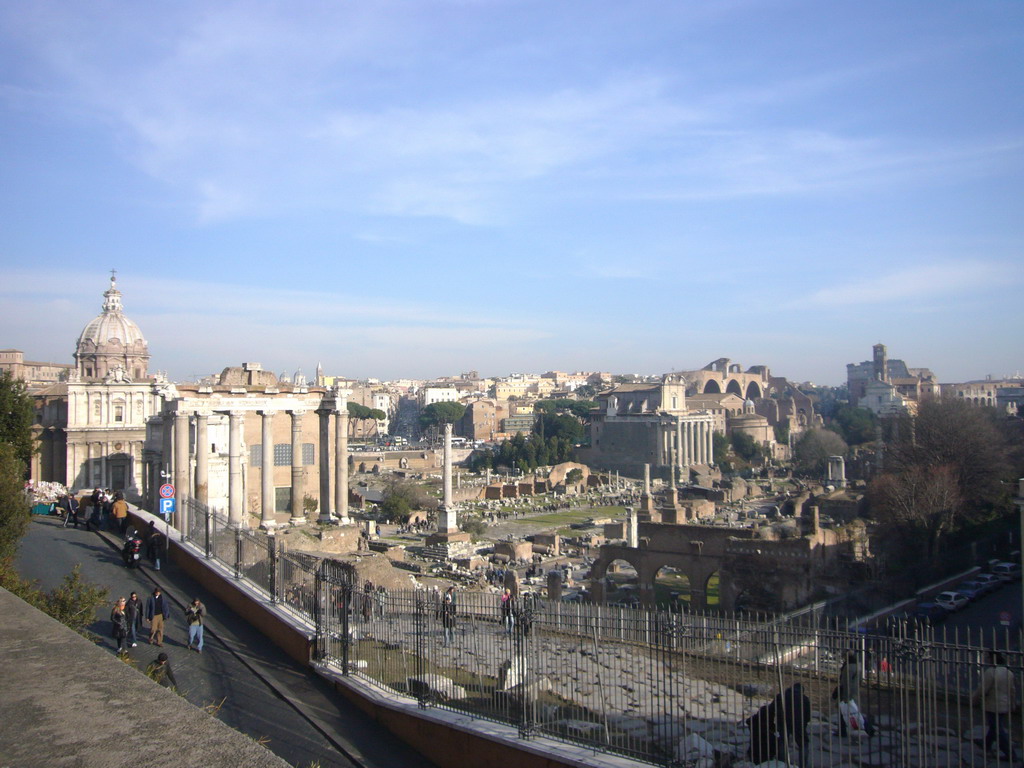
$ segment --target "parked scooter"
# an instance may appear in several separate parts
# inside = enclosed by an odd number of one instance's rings
[[[141,561],[143,545],[142,537],[134,529],[130,529],[122,549],[122,556],[126,566],[129,568],[135,568],[141,566]]]

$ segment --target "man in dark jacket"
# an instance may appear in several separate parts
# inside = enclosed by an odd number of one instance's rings
[[[164,631],[164,622],[170,615],[170,602],[163,596],[160,587],[155,587],[152,596],[147,599],[145,607],[145,618],[150,624],[150,631],[149,642],[158,646],[162,646]]]
[[[65,517],[63,527],[67,527],[69,522],[73,523],[75,529],[78,529],[78,521],[79,505],[78,501],[75,497],[74,492],[71,491],[60,498],[59,505],[64,511]]]
[[[146,675],[164,687],[171,688],[177,688],[178,685],[173,673],[166,653],[161,652],[156,659],[147,666],[146,671]]]
[[[125,607],[125,612],[128,623],[128,637],[131,647],[137,647],[138,632],[141,628],[143,619],[143,605],[136,592],[132,591]]]

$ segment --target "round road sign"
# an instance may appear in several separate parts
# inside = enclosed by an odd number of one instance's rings
[[[159,493],[160,497],[166,499],[174,497],[175,491],[174,486],[170,484],[162,484],[159,489]]]

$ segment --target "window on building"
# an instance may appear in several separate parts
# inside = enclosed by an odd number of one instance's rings
[[[285,513],[290,512],[291,490],[290,486],[275,488],[275,513]]]
[[[124,407],[120,405],[114,407],[114,422],[124,422]]]
[[[302,446],[302,461],[303,465],[313,465],[315,462],[315,448],[313,443],[304,443]]]
[[[262,444],[248,446],[250,450],[249,461],[249,466],[252,468],[262,468]]]
[[[279,443],[274,445],[274,466],[287,466],[291,465],[292,459],[292,448],[290,443]]]

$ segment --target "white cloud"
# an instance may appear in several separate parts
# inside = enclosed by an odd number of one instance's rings
[[[954,294],[964,294],[989,288],[998,280],[1004,287],[1008,281],[1019,282],[1024,275],[1020,267],[1009,268],[1002,264],[972,260],[925,265],[893,271],[870,278],[845,283],[817,290],[801,303],[827,307],[912,302]]]

